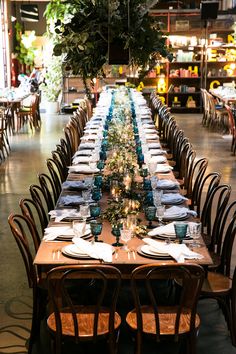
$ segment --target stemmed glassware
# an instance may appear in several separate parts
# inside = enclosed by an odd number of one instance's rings
[[[82,204],[84,205],[80,205],[80,213],[81,219],[82,217],[84,221],[85,220],[90,217],[90,209],[88,204]]]
[[[152,223],[152,222],[155,218],[156,214],[156,207],[154,206],[147,206],[149,207],[145,208],[145,216],[146,218],[149,222],[147,227],[150,229],[154,227]]]
[[[159,224],[161,225],[163,224],[162,221],[164,216],[165,210],[165,206],[163,205],[158,205],[156,208],[156,215],[158,219]]]
[[[97,203],[95,204],[91,204],[90,207],[90,214],[92,218],[95,218],[100,216],[101,212],[101,208]]]
[[[155,189],[153,191],[153,200],[155,207],[157,207],[161,205],[162,198],[163,192],[163,190]]]
[[[98,236],[101,234],[102,230],[102,222],[94,220],[93,219],[90,223],[91,232],[94,237],[94,242],[103,242],[102,240],[98,240]]]
[[[121,239],[124,243],[123,249],[126,250],[128,250],[128,241],[130,241],[132,236],[132,230],[127,228],[123,229],[121,231]]]
[[[97,167],[100,171],[100,174],[103,168],[104,168],[105,164],[103,160],[99,160],[97,163]]]
[[[121,224],[115,224],[117,225],[113,225],[112,228],[112,233],[116,238],[116,242],[113,243],[112,246],[119,247],[123,246],[123,243],[120,242],[121,230]]]

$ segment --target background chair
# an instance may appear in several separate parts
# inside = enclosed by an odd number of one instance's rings
[[[28,281],[29,287],[32,288],[33,294],[33,307],[31,327],[28,353],[31,354],[33,349],[33,344],[39,335],[40,333],[40,322],[45,314],[45,308],[46,304],[47,294],[45,283],[42,277],[41,268],[34,266],[33,262],[35,255],[40,243],[40,240],[35,232],[34,228],[28,218],[22,215],[16,214],[10,214],[8,220],[11,230],[21,254],[24,264]]]
[[[235,335],[234,330],[235,326],[233,322],[235,322],[235,318],[232,318],[231,295],[232,288],[231,271],[231,259],[233,247],[235,239],[236,231],[236,215],[234,215],[228,225],[224,239],[221,251],[220,258],[220,263],[217,268],[213,271],[208,271],[207,276],[204,280],[200,295],[203,298],[211,298],[217,300],[221,309],[222,309],[224,315],[231,335],[232,341],[235,345]]]
[[[183,264],[171,264],[167,265],[154,264],[137,267],[132,273],[131,286],[134,300],[135,308],[127,314],[126,321],[128,325],[136,334],[136,346],[135,353],[140,354],[146,351],[142,351],[142,343],[145,336],[152,339],[157,343],[163,340],[173,341],[176,343],[181,341],[185,337],[188,343],[188,353],[196,353],[195,343],[197,331],[200,324],[200,319],[196,312],[197,303],[204,277],[204,271],[199,265]],[[169,288],[169,292],[164,296],[160,294],[161,292],[159,288],[163,281],[168,282]],[[176,282],[181,285],[180,287]]]
[[[121,274],[117,268],[107,265],[79,265],[77,266],[64,266],[55,268],[49,272],[47,277],[50,300],[53,312],[49,316],[47,320],[48,328],[54,341],[54,353],[58,354],[62,353],[62,345],[66,346],[67,341],[72,341],[76,344],[80,344],[86,342],[90,342],[95,346],[93,351],[95,351],[100,341],[104,340],[107,342],[110,354],[116,353],[117,337],[118,330],[122,320],[116,310],[116,304],[121,282]]]

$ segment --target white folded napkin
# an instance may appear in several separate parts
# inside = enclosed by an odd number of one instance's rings
[[[159,141],[159,137],[158,137],[157,133],[153,134],[146,133],[145,136],[147,140],[155,140]]]
[[[162,253],[166,253],[168,254],[175,259],[178,263],[182,263],[187,259],[200,259],[204,258],[204,256],[198,253],[192,251],[185,245],[187,244],[173,244],[175,243],[166,244],[166,243],[150,239],[151,238],[144,238],[143,241],[150,246],[155,250]]]
[[[87,143],[89,142],[81,142],[80,146],[80,150],[87,149],[94,149],[96,145],[94,141],[93,143],[91,142]]]
[[[156,142],[152,142],[154,143],[149,143],[147,144],[149,149],[157,149],[161,148],[161,147],[160,143]]]
[[[157,166],[155,172],[158,173],[163,173],[170,172],[173,168],[172,166],[160,164],[157,164]]]
[[[157,132],[155,128],[149,127],[148,128],[144,128],[145,135],[146,134],[153,134],[157,135]]]
[[[180,203],[185,201],[189,199],[185,197],[178,193],[166,193],[162,195],[161,202],[164,204],[171,204]]]
[[[150,160],[150,162],[155,162],[159,164],[161,163],[165,163],[167,160],[165,156],[152,156]]]
[[[72,172],[81,173],[95,173],[99,172],[99,169],[97,167],[92,169],[89,165],[83,164],[79,164],[75,166],[69,166],[69,173],[74,173]]]
[[[143,123],[142,126],[145,130],[146,127],[146,129],[155,128],[155,126],[152,121],[149,123]]]
[[[81,204],[85,202],[83,197],[75,195],[68,195],[64,196],[61,196],[59,200],[60,205],[64,205],[66,206],[73,205],[77,205]]]
[[[197,215],[197,213],[193,210],[188,209],[190,208],[177,206],[173,206],[167,209],[166,210],[164,214],[164,218],[172,217],[171,218],[175,217],[180,217],[182,215],[189,214],[196,217]]]
[[[152,237],[155,236],[160,235],[164,235],[175,236],[175,233],[174,222],[172,222],[165,225],[157,227],[153,229],[148,232],[148,236]]]
[[[56,239],[57,237],[62,235],[65,236],[69,236],[73,237],[74,235],[73,228],[70,226],[53,226],[45,229],[45,236],[42,238],[46,241],[52,241]]]
[[[80,150],[76,151],[73,157],[73,158],[77,156],[82,156],[80,155],[84,156],[88,156],[92,155],[93,151],[94,150],[85,149]]]
[[[89,163],[90,159],[90,155],[88,156],[77,156],[73,158],[72,163],[74,165],[76,165],[80,163]]]
[[[82,141],[94,140],[94,141],[98,139],[98,138],[97,134],[85,134],[87,135],[83,135],[81,138]]]
[[[179,186],[179,182],[170,180],[168,179],[159,179],[157,183],[157,188],[163,189],[174,188]]]
[[[80,212],[76,209],[58,209],[56,210],[51,210],[49,213],[49,214],[51,217],[55,217],[55,222],[59,222],[64,219],[69,217],[70,218],[74,217],[75,218],[81,217],[80,216]]]
[[[112,246],[108,244],[104,243],[94,242],[96,243],[89,242],[80,238],[76,237],[75,236],[72,240],[75,245],[84,253],[88,255],[92,258],[99,259],[101,259],[106,262],[112,262]]]
[[[62,185],[62,189],[67,189],[82,190],[87,189],[87,188],[84,183],[83,181],[64,181]]]
[[[149,149],[149,153],[153,156],[162,155],[164,155],[168,153],[164,150],[160,149]]]

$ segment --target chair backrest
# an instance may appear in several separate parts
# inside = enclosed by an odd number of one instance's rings
[[[50,210],[54,209],[55,206],[60,194],[59,190],[50,176],[45,173],[42,173],[38,175],[39,182],[42,189],[44,193],[46,201],[47,199],[48,201],[48,202]]]
[[[69,162],[65,153],[64,148],[60,145],[58,143],[57,148],[57,149],[52,151],[51,154],[52,154],[52,158],[57,166],[58,171],[60,175],[61,180],[65,180],[67,178],[68,174],[68,166],[72,165],[71,164],[71,161]]]
[[[37,203],[33,200],[28,198],[23,198],[19,200],[19,205],[21,209],[22,214],[29,219],[34,226],[39,240],[40,240],[44,233],[44,229],[47,227],[48,223],[48,219],[46,211],[42,208],[41,204]]]
[[[223,215],[219,221],[217,226],[215,230],[214,231],[214,239],[216,247],[215,247],[214,251],[219,255],[221,254],[222,250],[222,242],[224,238],[227,231],[227,229],[231,221],[236,214],[236,200],[234,200],[228,205],[227,206],[225,210]],[[231,228],[233,225],[232,223]]]
[[[46,161],[46,163],[49,173],[51,177],[56,190],[56,192],[57,194],[61,192],[61,186],[62,184],[65,180],[65,174],[62,169],[62,167],[56,158],[48,158]]]
[[[220,224],[223,216],[225,212],[230,196],[231,192],[231,186],[229,185],[224,184],[213,187],[210,192],[206,198],[201,214],[201,220],[203,228],[206,228],[206,234],[210,237],[211,241],[208,247],[211,251],[215,251],[216,246],[217,246],[220,239],[217,235],[220,228]]]
[[[192,169],[189,173],[189,180],[187,194],[188,198],[190,198],[192,199],[191,203],[191,207],[193,208],[195,204],[195,200],[197,200],[197,195],[198,189],[206,170],[208,165],[208,160],[207,158],[204,158],[197,160],[192,167]]]
[[[225,104],[224,107],[226,108],[228,115],[229,121],[229,125],[230,131],[233,136],[235,136],[235,132],[236,134],[235,129],[236,129],[235,126],[235,121],[234,116],[232,110],[229,105]]]
[[[235,239],[236,231],[236,215],[234,215],[230,221],[228,227],[227,227],[221,251],[220,264],[217,270],[221,273],[228,277],[230,277],[231,271],[231,267],[232,253]]]
[[[41,186],[37,185],[33,184],[35,185],[30,185],[29,189],[31,196],[31,197],[34,201],[34,202],[39,204],[41,208],[47,211],[47,213],[51,211],[55,207],[52,207],[53,203],[50,193],[45,192]]]
[[[168,326],[168,317],[165,317],[166,323],[161,323],[162,319],[162,314],[167,314],[174,319],[171,324],[172,332],[175,341],[178,341],[181,332],[180,325],[183,314],[188,314],[188,332],[195,331],[196,308],[199,295],[204,277],[204,271],[201,266],[194,264],[162,264],[158,264],[144,265],[137,268],[132,272],[131,281],[131,286],[134,299],[135,308],[137,315],[137,336],[141,334],[144,325],[143,321],[142,310],[144,305],[148,306],[150,310],[146,311],[154,315],[153,321],[148,324],[153,327],[151,331],[155,336],[157,342],[161,341],[162,331],[160,330],[163,326]],[[166,293],[163,295],[163,281],[165,281],[166,289]]]
[[[204,206],[205,202],[210,196],[210,195],[214,188],[215,188],[219,185],[221,177],[221,173],[217,172],[212,172],[203,177],[200,182],[196,191],[196,194],[194,195],[195,199],[195,203],[197,214],[200,218],[204,210]],[[205,195],[205,198],[202,197]]]
[[[72,327],[72,332],[76,343],[80,342],[81,338],[84,334],[84,328],[91,328],[90,339],[96,342],[98,334],[101,334],[101,321],[99,318],[104,311],[110,319],[107,321],[108,327],[104,324],[104,331],[109,331],[109,336],[114,337],[114,322],[118,295],[121,283],[121,273],[117,268],[107,265],[76,265],[74,266],[62,266],[52,269],[47,276],[48,287],[52,311],[55,315],[50,327],[55,327],[56,343],[61,343],[62,337],[62,324],[63,316],[71,315],[70,320]]]
[[[36,253],[40,243],[40,241],[35,233],[34,227],[28,218],[22,215],[18,214],[10,214],[8,218],[8,222],[10,226],[13,235],[20,251],[24,262],[25,267],[28,280],[29,287],[32,288],[37,285],[37,276],[40,276],[40,268],[36,269],[34,266],[33,262],[35,254]]]

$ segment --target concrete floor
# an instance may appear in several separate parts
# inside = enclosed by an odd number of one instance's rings
[[[18,203],[19,199],[28,195],[29,184],[37,183],[37,173],[46,171],[45,161],[63,134],[62,130],[69,116],[50,116],[42,115],[42,127],[40,132],[33,133],[27,130],[11,137],[11,144],[12,150],[9,157],[0,167],[0,260],[0,354],[11,353],[19,354],[27,352],[25,344],[29,334],[31,311],[31,292],[28,288],[26,276],[21,257],[9,229],[7,218],[10,212],[19,212]],[[220,171],[223,175],[222,180],[226,183],[231,183],[233,191],[231,199],[236,199],[236,157],[231,156],[230,149],[230,141],[228,137],[223,137],[217,133],[209,131],[201,126],[201,115],[176,115],[177,121],[196,149],[198,157],[209,157],[209,171]],[[215,301],[201,301],[199,308],[201,319],[201,325],[198,342],[198,354],[236,354],[236,348],[232,347],[224,319]],[[121,338],[120,354],[132,354],[132,345],[129,335],[123,334]],[[44,340],[39,342],[34,351],[35,354],[50,354],[50,351],[46,334],[44,334]],[[234,251],[233,265],[236,265],[236,256]],[[162,354],[165,352],[161,350],[157,352]]]

